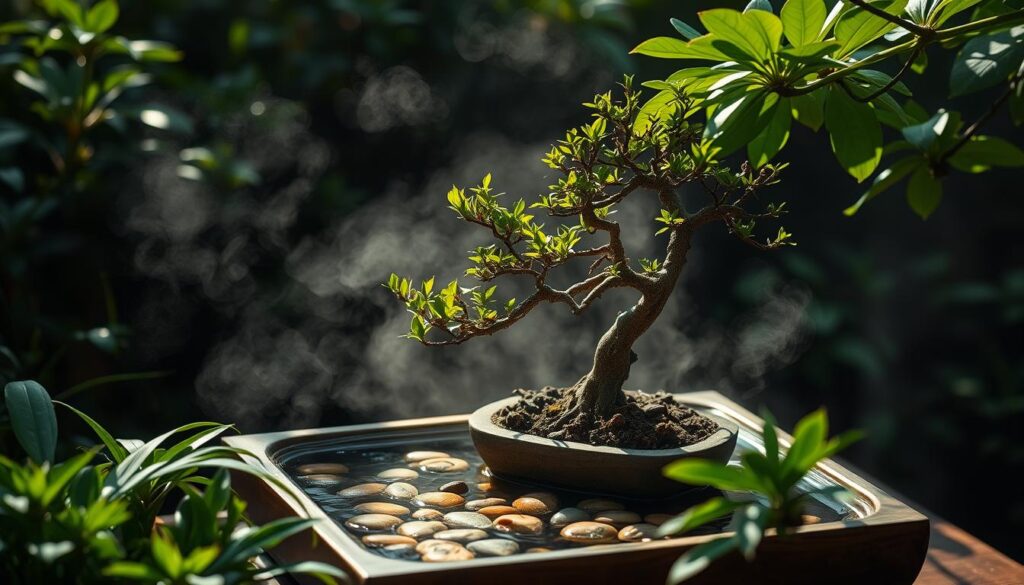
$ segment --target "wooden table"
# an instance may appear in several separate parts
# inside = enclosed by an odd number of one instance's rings
[[[1018,563],[948,522],[931,516],[932,520],[930,541],[927,559],[915,585],[1024,585],[1024,566]]]

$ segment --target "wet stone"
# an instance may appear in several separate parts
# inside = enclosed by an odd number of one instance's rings
[[[507,504],[507,500],[503,498],[486,498],[468,501],[465,504],[465,508],[470,511],[478,511],[483,508],[491,506],[502,506]]]
[[[652,524],[639,523],[629,525],[622,528],[618,533],[618,540],[626,542],[638,542],[652,540],[658,538],[657,533],[658,527]]]
[[[522,497],[515,500],[512,505],[515,509],[524,514],[541,515],[549,514],[553,511],[546,503],[539,499],[531,497]]]
[[[492,526],[500,532],[531,535],[535,534],[539,534],[543,531],[544,525],[543,521],[536,517],[522,514],[509,514],[500,516],[493,521]]]
[[[434,509],[426,508],[422,508],[412,513],[411,517],[416,520],[434,520],[439,521],[443,518],[444,514]]]
[[[377,474],[377,477],[381,479],[394,480],[402,479],[405,480],[419,478],[419,473],[412,469],[400,468],[394,468],[385,470]]]
[[[395,482],[385,487],[383,491],[385,495],[394,499],[407,500],[411,499],[417,496],[419,493],[417,488],[411,484],[404,482]],[[373,484],[376,485],[385,485],[383,484]]]
[[[554,511],[559,508],[559,501],[557,495],[547,492],[533,492],[519,496],[523,499],[533,499],[541,501],[549,510]]]
[[[311,474],[309,475],[304,475],[299,477],[303,480],[311,483],[322,484],[331,484],[343,482],[343,477],[339,475],[329,474]]]
[[[644,516],[644,523],[653,524],[651,525],[659,526],[674,517],[674,516],[670,514],[658,513],[652,513]]]
[[[478,510],[479,513],[490,518],[496,518],[505,515],[512,515],[519,514],[519,511],[515,507],[504,505],[494,505],[485,507]]]
[[[470,468],[468,462],[462,459],[451,457],[443,457],[439,458],[426,459],[415,463],[421,470],[439,473],[452,473],[465,471]]]
[[[403,522],[393,515],[371,513],[358,515],[346,520],[345,525],[351,530],[359,532],[376,532],[387,531]]]
[[[361,514],[384,514],[398,516],[409,514],[409,508],[397,504],[381,502],[369,502],[359,504],[353,507],[353,510]]]
[[[578,522],[586,521],[591,519],[590,514],[578,508],[572,507],[564,508],[558,511],[551,517],[550,522],[551,526],[559,527]]]
[[[593,498],[591,499],[586,499],[579,502],[576,507],[587,512],[592,513],[601,512],[609,510],[621,510],[625,508],[621,503],[610,500],[598,498]]]
[[[338,463],[310,463],[298,466],[295,471],[300,475],[337,475],[349,473],[349,468],[345,465]]]
[[[618,530],[614,527],[610,525],[597,522],[586,521],[571,524],[566,526],[561,530],[560,535],[564,538],[574,543],[591,544],[601,544],[614,542],[617,540]]]
[[[364,484],[360,484],[343,489],[338,492],[338,495],[344,497],[360,497],[376,495],[384,491],[387,486],[382,483],[366,483]]]
[[[384,550],[394,554],[415,554],[415,547],[411,544],[401,543],[393,544],[382,547]]]
[[[458,511],[445,514],[442,521],[448,526],[455,528],[489,528],[491,525],[491,520],[486,516],[480,513],[464,511]]]
[[[464,560],[469,560],[474,558],[474,554],[459,543],[445,542],[431,546],[421,553],[421,560],[428,562],[446,562]]]
[[[415,551],[420,554],[423,554],[432,547],[439,545],[444,545],[451,541],[443,541],[438,539],[430,538],[418,543],[415,547]]]
[[[404,458],[406,462],[413,463],[429,459],[445,458],[450,456],[447,453],[435,451],[413,451],[406,454]]]
[[[463,543],[463,544],[488,538],[488,533],[482,530],[474,528],[458,528],[436,532],[431,536],[435,539]]]
[[[608,510],[594,515],[593,520],[596,522],[613,525],[618,528],[631,524],[639,523],[643,520],[640,515],[633,512],[622,510]]]
[[[462,481],[453,481],[440,486],[439,491],[452,493],[461,495],[466,494],[469,490],[468,485]]]
[[[424,507],[429,506],[444,508],[448,508],[462,505],[465,501],[463,497],[455,494],[444,492],[424,492],[413,499],[413,503],[418,506]]]
[[[478,557],[487,557],[508,556],[518,553],[520,548],[518,543],[514,541],[505,539],[485,539],[469,543],[466,547]]]
[[[410,537],[393,534],[371,534],[362,537],[362,542],[367,546],[372,548],[385,547],[396,545],[416,545],[416,540]]]
[[[446,525],[438,521],[411,521],[400,524],[397,529],[398,534],[416,539],[425,538],[434,534],[434,533],[448,529]]]

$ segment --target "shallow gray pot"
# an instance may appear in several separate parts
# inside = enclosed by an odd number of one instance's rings
[[[497,410],[516,402],[517,396],[487,404],[474,412],[468,420],[472,438],[479,453],[493,474],[499,478],[545,484],[554,487],[632,498],[658,498],[671,496],[686,491],[691,487],[663,477],[662,468],[670,462],[685,458],[697,457],[724,462],[728,461],[736,445],[738,428],[735,423],[698,409],[718,424],[720,429],[703,441],[684,447],[669,449],[630,449],[554,440],[501,428],[491,421]]]

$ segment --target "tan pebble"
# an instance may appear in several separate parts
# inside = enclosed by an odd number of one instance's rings
[[[519,552],[519,544],[512,540],[497,538],[499,539],[488,539],[475,541],[468,544],[467,548],[476,555],[481,557],[508,556]]]
[[[557,527],[564,526],[576,522],[586,521],[591,519],[590,514],[578,508],[570,507],[559,510],[550,518],[550,525]]]
[[[343,477],[339,475],[329,474],[312,474],[308,475],[304,475],[300,476],[302,480],[319,483],[334,483],[342,481]]]
[[[363,514],[352,517],[345,522],[345,526],[354,531],[363,532],[374,532],[388,530],[402,523],[402,521],[395,516],[384,514]]]
[[[551,513],[553,511],[544,502],[538,499],[530,497],[522,497],[513,501],[512,506],[520,512],[526,514],[543,515]]]
[[[804,514],[805,515],[801,515],[802,525],[811,525],[818,524],[822,522],[821,518],[817,516]]]
[[[579,502],[576,507],[585,511],[592,513],[601,512],[609,510],[621,510],[625,507],[620,503],[610,500],[598,498],[593,498],[591,499],[586,499]]]
[[[495,486],[490,482],[482,482],[475,485],[477,489],[482,492],[490,492],[495,490]]]
[[[413,499],[413,503],[422,507],[431,506],[435,507],[448,508],[462,505],[465,501],[463,497],[456,494],[445,492],[426,492],[419,495]]]
[[[458,542],[463,544],[488,538],[488,533],[482,530],[474,528],[459,528],[436,532],[431,536],[435,539]]]
[[[466,501],[465,508],[470,511],[478,511],[483,508],[491,506],[501,506],[507,504],[507,500],[503,498],[488,498]]]
[[[445,514],[442,521],[448,526],[455,528],[489,528],[491,525],[491,520],[486,516],[480,513],[464,511],[458,511]]]
[[[401,524],[397,529],[398,534],[418,539],[430,536],[437,532],[448,529],[446,525],[438,521],[411,521]]]
[[[411,484],[404,482],[396,482],[389,485],[383,490],[385,495],[395,499],[408,500],[413,498],[419,494],[418,489]]]
[[[422,508],[412,513],[411,517],[416,520],[435,520],[439,521],[443,518],[444,514],[440,511],[428,508]]]
[[[612,525],[618,528],[631,524],[639,523],[643,520],[640,515],[633,512],[622,510],[609,510],[594,514],[593,521]]]
[[[415,552],[415,547],[410,544],[398,543],[400,544],[385,545],[382,549],[389,552],[398,553],[411,553]]]
[[[529,553],[537,553],[550,552],[552,549],[545,547],[531,547],[524,552]]]
[[[421,470],[426,471],[442,473],[450,473],[466,471],[470,465],[464,460],[451,457],[426,459],[415,463]]]
[[[557,496],[548,492],[533,492],[519,496],[522,498],[530,498],[538,500],[542,502],[551,510],[557,510],[559,506],[559,501]]]
[[[652,524],[641,523],[637,524],[633,524],[623,527],[618,533],[618,539],[625,542],[636,542],[652,540],[658,538],[657,533],[658,527]]]
[[[538,518],[532,516],[520,514],[508,514],[500,516],[493,521],[492,526],[500,532],[520,534],[538,534],[543,531],[544,523]]]
[[[361,514],[384,514],[398,516],[409,514],[409,508],[397,504],[381,502],[368,502],[355,505],[353,510]]]
[[[450,541],[446,541],[430,538],[418,543],[415,547],[416,552],[420,554],[424,554],[430,548],[437,545],[444,545]]]
[[[474,554],[460,544],[453,542],[445,542],[445,545],[438,544],[429,548],[421,555],[421,559],[425,562],[446,562],[464,560],[469,560],[475,558]]]
[[[489,506],[479,509],[478,512],[490,518],[496,518],[505,515],[514,515],[519,514],[519,511],[514,507],[506,505],[496,505],[492,506]]]
[[[362,537],[362,541],[366,546],[375,548],[380,547],[386,547],[390,545],[416,545],[416,540],[410,537],[393,534],[370,534]]]
[[[412,469],[398,468],[394,468],[385,470],[377,474],[378,478],[391,480],[404,479],[414,479],[419,477],[419,473]]]
[[[301,465],[296,468],[296,473],[302,475],[328,474],[333,475],[344,474],[349,472],[349,468],[345,465],[338,463],[311,463]]]
[[[336,494],[343,497],[358,497],[376,495],[384,491],[387,486],[382,483],[366,483],[364,484],[360,484],[343,489]]]
[[[587,522],[579,522],[568,525],[563,528],[560,533],[562,537],[575,543],[592,544],[601,544],[613,542],[617,540],[618,530],[612,526],[604,523],[585,521]]]
[[[436,451],[414,451],[406,454],[405,459],[406,462],[414,463],[428,459],[432,459],[450,457],[447,453]]]
[[[652,513],[644,516],[644,522],[652,525],[659,526],[674,517],[674,516],[670,514],[658,513]]]
[[[444,484],[440,487],[438,491],[453,493],[461,495],[466,494],[469,490],[468,485],[462,481],[455,481]]]

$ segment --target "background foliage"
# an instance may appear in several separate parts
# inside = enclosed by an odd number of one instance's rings
[[[515,198],[541,192],[550,180],[534,171],[547,145],[567,127],[582,124],[578,104],[632,71],[641,79],[664,79],[679,67],[626,54],[647,37],[675,34],[667,19],[688,17],[670,2],[390,2],[334,0],[253,3],[207,0],[194,3],[125,1],[108,35],[170,43],[182,59],[134,62],[129,55],[109,55],[91,74],[99,81],[119,67],[136,66],[151,82],[124,91],[114,103],[124,121],[101,124],[87,134],[84,148],[68,148],[67,117],[83,113],[26,87],[13,73],[33,51],[3,41],[0,51],[0,196],[2,200],[0,366],[5,381],[32,378],[110,424],[116,437],[145,436],[188,420],[217,416],[250,431],[460,411],[524,385],[567,384],[611,317],[598,311],[578,324],[545,314],[523,325],[524,334],[467,351],[435,353],[391,342],[409,323],[377,284],[411,250],[441,263],[482,242],[458,239],[456,220],[434,215],[452,182],[477,181],[489,168]],[[865,428],[870,438],[849,449],[849,458],[918,501],[1023,559],[1024,502],[1009,500],[993,515],[990,487],[1024,471],[1024,440],[1018,421],[1024,408],[1024,264],[1019,230],[1024,214],[1013,169],[944,179],[942,205],[923,223],[900,197],[879,197],[850,218],[841,214],[865,189],[841,171],[821,136],[794,125],[780,159],[791,163],[782,186],[791,205],[786,227],[798,235],[802,246],[765,256],[714,233],[702,237],[674,305],[640,353],[635,383],[678,390],[717,387],[752,406],[768,405],[788,427],[811,405],[828,405],[834,428]],[[938,51],[924,73],[904,80],[927,113],[948,102],[949,77],[928,75],[953,65]],[[0,5],[0,21],[45,18],[44,9],[20,0]],[[984,113],[987,101],[968,97],[950,101],[970,120]],[[990,120],[986,133],[1015,136],[1007,111]],[[38,140],[47,139],[76,163],[59,167]],[[744,8],[739,3],[699,2],[685,6],[687,13],[711,7]],[[75,59],[54,49],[65,77]],[[16,450],[11,434],[4,432],[4,452]],[[492,358],[496,351],[510,357],[515,367]],[[648,226],[656,210],[637,219]]]

